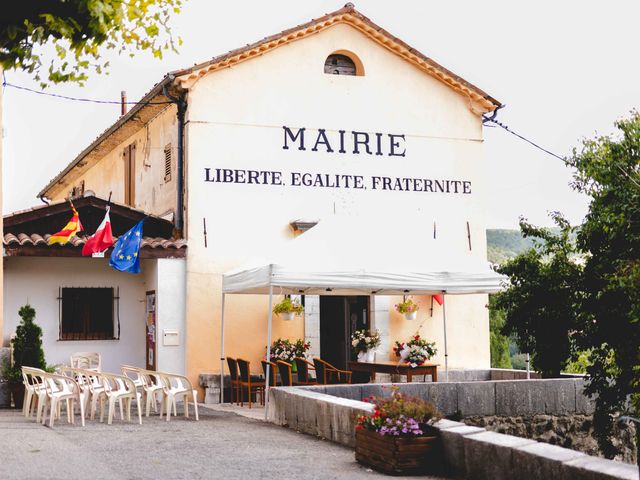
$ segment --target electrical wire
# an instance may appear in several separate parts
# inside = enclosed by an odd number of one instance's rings
[[[483,116],[483,125],[488,127],[493,126],[487,124],[492,123],[502,128],[513,135],[540,150],[562,161],[566,166],[574,167],[575,165],[564,157],[558,155],[550,151],[527,138],[519,134],[512,130],[507,126],[495,119],[495,112],[491,117]],[[636,181],[623,167],[616,163],[617,168],[621,171],[624,176],[636,186],[640,189],[640,182]]]
[[[28,87],[17,85],[7,82],[6,77],[3,76],[3,87],[10,87],[15,89],[46,96],[68,100],[73,101],[98,104],[121,105],[123,104],[128,105],[164,105],[174,103],[170,101],[150,102],[128,102],[92,99],[89,98],[75,97],[57,94],[34,89]]]

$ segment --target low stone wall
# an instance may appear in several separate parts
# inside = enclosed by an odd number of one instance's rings
[[[513,416],[582,414],[589,415],[593,413],[594,403],[583,394],[584,379],[561,379],[504,381],[486,381],[423,383],[410,383],[392,384],[406,394],[432,401],[445,416],[457,415],[461,418],[475,416]],[[354,400],[360,400],[372,396],[389,396],[391,384],[356,384],[354,385],[335,385],[304,387],[299,388]]]
[[[487,430],[517,436],[572,449],[589,455],[602,456],[596,440],[593,425],[593,419],[592,415],[571,414],[567,415],[541,415],[508,417],[500,416],[465,417],[464,424],[485,428]],[[636,464],[636,451],[634,443],[635,433],[635,425],[630,425],[620,429],[616,424],[612,440],[614,444],[620,453],[614,459],[632,464]]]
[[[585,480],[638,479],[637,466],[591,457],[580,452],[519,437],[501,434],[450,420],[441,420],[436,426],[440,430],[444,451],[445,461],[451,473],[480,480],[503,480],[515,478],[538,479]],[[380,395],[383,390],[383,385],[365,385],[313,387],[279,387],[270,389],[270,421],[306,433],[319,436],[349,446],[355,446],[355,419],[357,415],[372,411],[372,405],[361,401],[362,396]],[[458,402],[458,384],[441,384],[445,387],[433,388],[436,384],[404,384],[399,387],[408,394],[425,397],[440,403],[446,398]],[[552,386],[548,392],[555,393],[549,403],[543,402],[544,408],[568,408],[572,397],[575,409],[578,405],[575,394],[579,385],[575,380],[574,385],[574,397],[570,393],[570,388],[559,384]],[[464,385],[460,390],[463,404],[469,403],[466,395],[470,392]],[[531,401],[524,401],[526,408],[531,408]]]

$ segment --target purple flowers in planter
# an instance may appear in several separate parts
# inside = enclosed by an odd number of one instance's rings
[[[398,418],[394,419],[390,418],[386,418],[383,424],[377,432],[381,435],[404,436],[413,436],[411,435],[419,436],[424,434],[418,421],[413,418],[408,418],[401,414]]]

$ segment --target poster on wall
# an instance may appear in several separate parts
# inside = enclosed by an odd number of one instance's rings
[[[146,294],[146,369],[151,370],[156,370],[156,312],[155,291],[148,291]]]

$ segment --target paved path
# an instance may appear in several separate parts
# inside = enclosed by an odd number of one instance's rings
[[[116,420],[111,426],[88,420],[85,428],[60,422],[52,429],[36,424],[34,419],[26,419],[17,412],[10,410],[0,410],[0,479],[142,479],[279,479],[370,479],[386,477],[355,463],[353,450],[284,428],[224,411],[214,411],[202,408],[199,422],[174,417],[169,424],[155,416],[144,418],[142,426]]]

